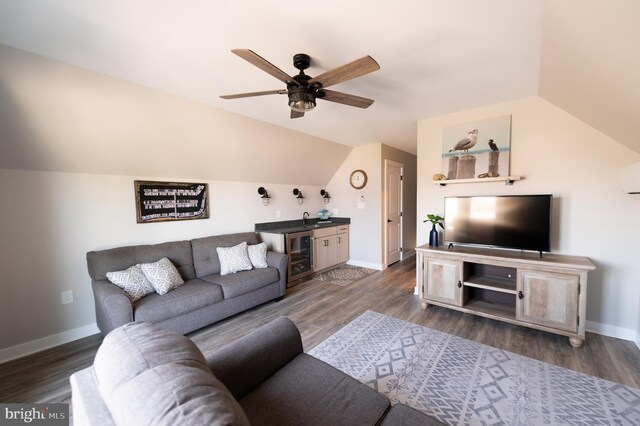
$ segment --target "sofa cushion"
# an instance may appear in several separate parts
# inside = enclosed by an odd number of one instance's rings
[[[147,295],[156,292],[151,282],[147,279],[142,270],[139,264],[131,267],[125,270],[121,271],[108,272],[106,275],[108,280],[119,287],[122,288],[132,302],[134,302]]]
[[[280,426],[305,424],[306,426],[317,425],[376,425],[383,416],[389,406],[389,401],[386,397],[342,372],[323,362],[306,354],[300,354],[259,386],[239,401],[251,423],[258,425],[276,425]]]
[[[115,330],[106,337],[95,356],[94,367],[99,391],[116,424],[129,425],[175,424],[196,425],[249,425],[248,421],[241,408],[223,384],[216,379],[207,366],[204,356],[190,339],[149,323],[129,323]]]
[[[396,404],[387,414],[381,426],[390,426],[394,425],[403,426],[436,426],[445,425],[445,424],[434,418],[413,408],[403,404]]]
[[[185,282],[171,261],[168,258],[164,257],[156,262],[140,264],[140,266],[145,276],[153,286],[155,290],[158,294],[163,295],[176,288],[184,284]]]
[[[193,253],[193,261],[196,277],[200,278],[204,276],[220,273],[220,265],[216,249],[218,247],[229,247],[237,245],[243,242],[247,242],[247,244],[258,244],[257,235],[253,232],[247,233],[240,233],[208,237],[191,240],[191,244]]]
[[[201,280],[196,279],[187,281],[185,284],[164,295],[152,294],[140,300],[134,304],[134,321],[145,321],[157,323],[195,310],[222,301],[224,298],[221,287]]]
[[[91,251],[87,253],[87,261],[89,274],[93,280],[99,280],[106,279],[106,272],[123,270],[140,263],[147,263],[154,262],[166,256],[175,265],[183,278],[187,280],[196,278],[194,269],[191,245],[190,241],[177,241],[151,245],[143,245],[122,247],[98,251]]]
[[[251,270],[253,267],[249,258],[246,241],[232,247],[218,247],[216,250],[220,264],[220,275],[226,275],[238,272],[240,271]]]
[[[254,268],[266,268],[269,266],[267,260],[267,243],[263,242],[256,245],[248,245],[247,249],[250,260]]]
[[[277,269],[273,268],[264,268],[262,269],[253,269],[248,271],[244,271],[228,275],[213,275],[205,276],[201,278],[204,281],[219,285],[222,288],[225,300],[250,292],[279,280],[279,274]]]

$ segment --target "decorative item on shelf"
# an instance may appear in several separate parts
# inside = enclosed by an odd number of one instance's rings
[[[261,201],[264,206],[268,206],[270,202],[271,197],[269,195],[267,190],[263,187],[259,187],[258,190],[258,194],[262,195],[261,196]]]
[[[491,171],[491,172],[479,174],[478,177],[480,179],[491,177],[499,177],[499,174],[495,172]]]
[[[446,176],[440,173],[437,173],[432,176],[433,181],[438,181],[446,179]]]
[[[439,244],[439,239],[438,232],[436,228],[437,224],[444,230],[443,222],[444,218],[438,215],[432,214],[428,214],[427,219],[422,222],[429,222],[433,225],[429,235],[429,246],[437,247]]]
[[[317,212],[317,215],[319,219],[320,220],[316,223],[331,223],[330,218],[333,214],[332,212],[326,209],[322,209]]]
[[[302,193],[298,188],[294,188],[293,193],[296,197],[296,198],[298,205],[302,205],[304,200],[304,197]]]
[[[328,192],[323,189],[320,192],[320,194],[323,198],[324,203],[327,204],[329,203],[331,198]]]

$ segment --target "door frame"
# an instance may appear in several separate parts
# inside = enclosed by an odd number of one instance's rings
[[[400,193],[399,193],[401,209],[401,213],[403,213],[403,204],[404,182],[403,178],[404,174],[404,164],[388,159],[384,159],[384,181],[383,188],[384,192],[383,209],[383,219],[382,223],[383,227],[383,269],[388,268],[388,229],[387,225],[388,215],[388,170],[389,166],[392,166],[400,168],[401,179],[400,182]],[[404,215],[402,214],[400,218],[400,247],[403,248]],[[401,262],[404,258],[404,250],[401,250],[400,257]]]

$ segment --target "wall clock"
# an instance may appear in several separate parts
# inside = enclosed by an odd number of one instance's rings
[[[367,174],[362,170],[356,170],[351,173],[349,180],[352,187],[359,190],[365,187],[367,183]]]

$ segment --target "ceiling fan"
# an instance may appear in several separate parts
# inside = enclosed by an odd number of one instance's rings
[[[299,70],[298,74],[292,77],[249,49],[233,49],[233,53],[283,82],[287,85],[286,89],[246,93],[220,96],[223,99],[232,99],[277,94],[288,94],[288,102],[291,109],[291,118],[299,118],[304,116],[305,112],[312,110],[316,105],[316,98],[361,108],[368,108],[375,100],[326,89],[328,87],[372,72],[380,69],[378,63],[369,55],[314,77],[309,76],[304,73],[305,69],[309,68],[311,59],[307,54],[297,54],[293,56],[293,66]]]

